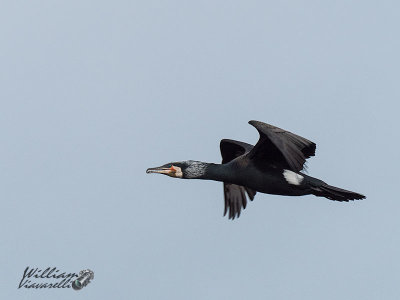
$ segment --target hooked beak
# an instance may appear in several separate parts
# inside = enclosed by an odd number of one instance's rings
[[[171,176],[175,173],[175,170],[172,168],[158,167],[154,167],[156,168],[148,168],[146,171],[146,173],[156,173],[163,174]]]

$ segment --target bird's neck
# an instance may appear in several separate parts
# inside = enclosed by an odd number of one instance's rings
[[[204,164],[204,172],[198,179],[212,180],[217,181],[222,181],[220,182],[226,181],[231,173],[229,169],[226,164],[202,163]]]
[[[190,179],[198,179],[211,180],[225,182],[229,182],[230,176],[232,173],[228,164],[221,164],[209,163],[198,161],[190,161],[190,165],[188,167],[185,171],[185,177],[183,178]]]

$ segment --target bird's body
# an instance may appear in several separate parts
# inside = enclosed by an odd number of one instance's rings
[[[262,170],[258,169],[250,160],[240,157],[226,164],[209,164],[206,169],[204,176],[198,179],[214,180],[238,185],[245,186],[258,192],[263,193],[281,195],[296,196],[309,194],[308,189],[303,184],[297,185],[289,184],[283,174],[284,171],[277,168],[268,167]],[[299,173],[300,176],[312,178],[304,174]]]
[[[225,215],[229,211],[229,217],[233,219],[239,216],[242,208],[247,207],[246,193],[251,201],[257,192],[269,194],[292,196],[298,196],[311,194],[325,197],[332,200],[346,201],[366,198],[363,195],[328,185],[323,181],[300,172],[304,167],[306,159],[315,155],[316,144],[299,136],[271,125],[256,121],[248,122],[260,132],[260,138],[257,144],[253,146],[243,142],[225,139],[221,140],[220,147],[222,158],[222,164],[218,164],[193,161],[170,163],[157,168],[151,168],[146,171],[150,173],[160,173],[179,178],[212,180],[224,182]]]

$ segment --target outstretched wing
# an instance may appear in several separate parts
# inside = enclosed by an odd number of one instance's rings
[[[247,155],[247,157],[257,162],[255,164],[261,166],[264,164],[274,165],[297,172],[303,169],[306,159],[315,155],[316,144],[309,140],[292,133],[271,125],[257,121],[249,121],[249,123],[257,129],[260,135],[259,141]]]
[[[224,217],[228,212],[229,219],[235,219],[235,217],[239,217],[241,212],[241,208],[246,209],[247,201],[245,192],[247,192],[248,197],[253,200],[256,193],[257,192],[246,187],[240,186],[239,185],[226,183],[224,181],[224,199],[225,203],[224,212]]]
[[[224,182],[224,198],[225,202],[224,215],[225,216],[229,210],[229,219],[233,219],[240,216],[241,210],[246,208],[247,203],[246,192],[251,201],[253,200],[256,193],[257,192],[246,187],[241,186],[234,184]],[[254,146],[243,142],[232,140],[227,139],[223,139],[220,143],[220,147],[222,158],[222,163],[225,164],[238,157],[250,152]]]
[[[249,152],[253,149],[253,146],[249,144],[242,142],[234,140],[226,139],[222,139],[220,143],[220,149],[222,157],[222,162],[223,164],[229,162],[234,159]]]

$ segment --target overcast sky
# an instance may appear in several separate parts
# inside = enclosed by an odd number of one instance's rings
[[[0,13],[0,139],[1,250],[0,294],[2,299],[287,299],[397,299],[399,295],[400,200],[399,195],[399,130],[400,6],[396,1],[28,1],[4,1]],[[246,122],[253,119],[263,121],[292,131],[317,143],[316,157],[309,160],[309,174],[333,185],[365,194],[367,200],[348,203],[340,203],[312,196],[290,197],[258,194],[238,219],[231,221],[223,217],[222,182],[183,180],[145,173],[145,169],[169,162],[189,159],[220,163],[219,142],[224,137],[256,144],[259,133]],[[88,267],[94,271],[95,280],[79,292],[70,289],[36,290],[17,287],[27,266],[41,268],[56,267],[63,272],[77,272]]]

